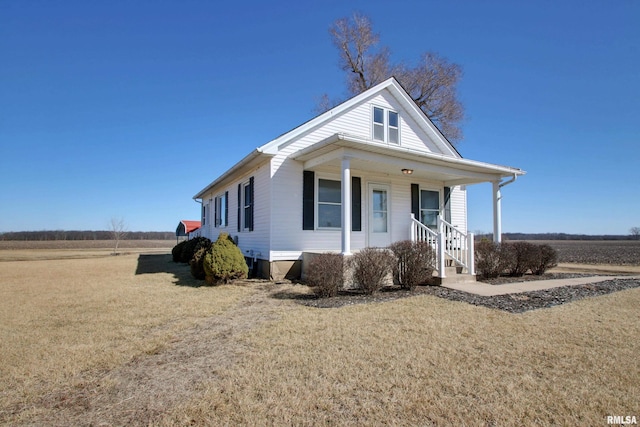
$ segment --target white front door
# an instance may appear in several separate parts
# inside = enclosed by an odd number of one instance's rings
[[[382,184],[376,184],[370,183],[368,194],[368,246],[373,247],[386,247],[391,243],[390,234],[390,209],[389,186]]]

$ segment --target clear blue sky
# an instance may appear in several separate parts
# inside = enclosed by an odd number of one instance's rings
[[[277,2],[149,1],[60,1],[0,0],[0,231],[54,229],[106,229],[111,217],[124,217],[130,230],[174,230],[179,219],[199,219],[199,205],[190,197],[255,148],[311,118],[318,98],[325,92],[334,97],[344,96],[346,86],[327,29],[335,19],[359,11],[369,16],[395,60],[414,61],[423,51],[434,50],[465,69],[458,91],[467,111],[459,150],[466,158],[519,167],[529,173],[503,190],[503,229],[507,232],[559,232],[593,234],[626,234],[631,226],[640,226],[640,2],[636,0],[558,1],[281,1]],[[492,226],[490,185],[469,186],[469,229],[490,231]]]

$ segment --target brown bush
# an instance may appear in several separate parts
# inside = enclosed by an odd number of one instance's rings
[[[519,241],[515,242],[506,242],[501,245],[501,255],[504,261],[504,266],[507,275],[517,277],[523,276],[525,274],[529,271],[533,259],[538,251],[538,246],[534,244],[524,241]]]
[[[549,269],[557,266],[558,262],[558,253],[554,248],[546,244],[535,245],[535,249],[532,253],[528,261],[528,266],[531,270],[532,274],[537,275],[542,275]]]
[[[394,283],[400,284],[403,289],[413,290],[417,285],[426,283],[432,280],[433,274],[435,267],[435,253],[429,244],[425,242],[413,242],[409,240],[393,243],[390,248],[395,257],[393,265],[393,271]]]
[[[318,297],[323,298],[332,297],[337,295],[339,291],[343,286],[344,268],[343,256],[341,254],[329,253],[324,253],[313,257],[310,262],[306,274],[306,282],[313,287],[314,292]]]
[[[369,294],[373,294],[382,288],[385,280],[391,271],[393,261],[393,257],[386,249],[374,248],[366,248],[353,255],[350,261],[353,271],[353,280],[364,293]]]
[[[500,276],[505,269],[505,267],[508,262],[508,255],[501,245],[492,241],[483,238],[480,242],[475,245],[475,262],[477,274],[482,278],[494,278]]]

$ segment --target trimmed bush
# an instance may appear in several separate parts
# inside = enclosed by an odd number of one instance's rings
[[[373,294],[382,288],[387,277],[391,273],[393,261],[393,257],[386,249],[372,248],[365,248],[352,256],[350,262],[353,269],[353,280],[364,293],[369,294]]]
[[[535,249],[532,253],[530,258],[528,261],[528,265],[534,275],[542,275],[549,269],[557,266],[558,262],[558,255],[556,250],[548,244],[543,244],[541,245],[535,245]]]
[[[313,287],[314,293],[321,298],[335,297],[343,286],[344,268],[343,256],[341,254],[329,253],[324,253],[314,256],[311,260],[307,268],[306,277],[306,282]]]
[[[490,240],[486,239],[483,239],[475,245],[475,263],[477,274],[482,278],[496,278],[504,271],[508,258],[506,252],[501,245]]]
[[[396,258],[393,264],[393,271],[394,283],[399,284],[404,289],[414,290],[417,285],[426,283],[432,280],[433,274],[435,267],[435,253],[429,244],[425,242],[413,242],[409,240],[393,243],[390,248]]]
[[[172,249],[172,258],[174,262],[181,262],[182,253],[184,249],[184,248],[188,241],[183,241],[175,245]]]
[[[227,233],[221,233],[218,238],[211,246],[205,255],[204,263],[205,279],[208,284],[216,285],[222,283],[227,283],[231,280],[237,279],[246,278],[248,274],[248,267],[241,251],[232,241]]]
[[[205,275],[204,264],[205,256],[211,245],[207,247],[203,246],[198,249],[189,263],[192,276],[196,279],[201,280],[205,280]]]
[[[189,263],[193,257],[196,251],[202,247],[208,247],[212,244],[211,240],[205,237],[197,237],[187,241],[183,248],[180,258],[180,262],[185,263]]]

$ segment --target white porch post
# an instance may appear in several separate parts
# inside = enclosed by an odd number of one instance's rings
[[[444,227],[440,215],[437,218],[438,233],[437,237],[438,241],[437,246],[437,253],[438,275],[439,278],[446,278],[446,256],[445,258],[446,241]]]
[[[473,233],[468,233],[467,240],[467,251],[468,273],[471,275],[475,275],[475,265],[474,242],[475,237]]]
[[[501,200],[500,181],[493,181],[493,236],[494,242],[499,243],[501,242],[502,229],[501,228]]]
[[[342,201],[341,199],[342,225],[341,231],[342,237],[342,255],[351,255],[350,245],[351,223],[351,185],[350,162],[350,158],[345,156],[342,160],[342,176],[341,185]]]

